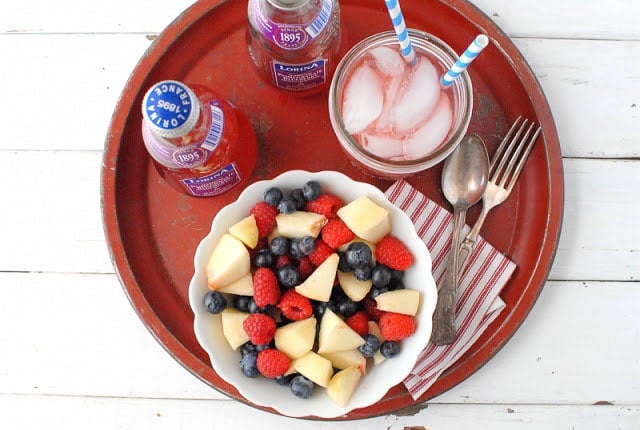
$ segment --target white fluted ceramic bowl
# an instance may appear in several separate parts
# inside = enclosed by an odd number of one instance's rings
[[[333,418],[342,416],[354,409],[370,406],[382,398],[390,388],[402,382],[412,369],[420,352],[426,347],[431,334],[433,313],[437,299],[437,290],[432,274],[432,259],[425,245],[416,233],[410,218],[402,211],[391,203],[380,190],[369,184],[355,181],[340,173],[331,171],[311,172],[297,170],[284,173],[271,180],[259,181],[246,188],[236,201],[220,210],[212,222],[211,230],[198,246],[194,257],[195,273],[190,283],[189,292],[190,304],[195,315],[194,328],[197,339],[209,355],[213,368],[219,376],[237,389],[241,395],[254,404],[272,408],[285,416]],[[402,341],[402,350],[398,355],[376,366],[370,363],[367,371],[346,407],[339,407],[331,401],[322,387],[316,386],[311,399],[299,399],[292,394],[289,387],[280,386],[273,381],[262,377],[246,378],[239,368],[240,353],[231,349],[223,335],[220,316],[208,313],[203,304],[203,298],[208,290],[205,266],[216,242],[233,224],[246,216],[253,205],[262,199],[264,191],[270,187],[276,186],[289,191],[300,187],[309,180],[317,180],[322,186],[323,190],[334,194],[349,202],[362,195],[366,195],[374,201],[391,211],[392,233],[403,241],[415,257],[415,264],[404,274],[404,282],[407,287],[419,290],[422,296],[417,318],[417,330],[411,337]]]

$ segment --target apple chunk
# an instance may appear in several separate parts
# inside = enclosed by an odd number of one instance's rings
[[[220,292],[225,293],[246,296],[254,296],[253,278],[251,274],[252,273],[248,273],[238,280],[226,286],[219,289]]]
[[[398,313],[415,316],[418,310],[420,303],[420,292],[414,289],[402,289],[383,293],[375,297],[376,303],[379,310]]]
[[[361,196],[339,209],[336,213],[354,233],[359,237],[367,241],[375,243],[379,242],[382,238],[391,232],[392,225],[389,211],[371,200],[366,196]]]
[[[252,249],[257,245],[259,237],[259,233],[254,215],[253,214],[238,222],[229,228],[229,233],[235,237],[240,240],[248,247]]]
[[[209,288],[217,290],[230,284],[238,280],[250,272],[250,255],[246,247],[241,241],[230,234],[225,233],[221,238],[214,248],[206,266],[207,279]]]
[[[372,287],[372,283],[371,279],[361,281],[356,278],[353,272],[346,272],[338,271],[338,281],[344,292],[349,298],[355,302],[361,301],[368,294]]]
[[[328,353],[349,350],[357,348],[365,343],[364,339],[356,332],[344,322],[341,318],[328,308],[324,312],[321,322],[318,340],[318,354]]]
[[[339,259],[338,255],[334,253],[329,256],[322,264],[315,269],[303,283],[295,287],[295,291],[304,296],[310,299],[325,302],[329,301],[336,276]]]
[[[358,349],[352,349],[352,350],[333,352],[329,352],[321,353],[321,355],[330,360],[334,368],[341,369],[345,369],[349,367],[356,367],[360,369],[361,373],[366,373],[366,358]]]
[[[336,373],[331,379],[327,387],[327,396],[336,404],[342,407],[347,405],[360,381],[362,375],[357,367],[349,367]]]
[[[323,215],[311,212],[300,211],[296,211],[288,214],[279,213],[276,217],[277,228],[280,235],[289,238],[297,238],[306,236],[310,236],[317,238],[322,228],[327,222],[327,218]]]
[[[319,355],[312,351],[309,351],[303,356],[294,360],[291,365],[294,370],[319,385],[326,388],[333,374],[333,368],[331,362],[327,359]]]
[[[277,329],[274,339],[276,348],[289,356],[289,358],[294,359],[301,357],[312,349],[315,341],[316,326],[317,322],[315,318],[311,317],[303,320],[293,322],[285,325]]]
[[[227,308],[221,312],[221,318],[223,333],[227,341],[233,350],[235,350],[240,346],[250,340],[243,327],[243,322],[249,315],[249,313],[242,312],[233,308]]]

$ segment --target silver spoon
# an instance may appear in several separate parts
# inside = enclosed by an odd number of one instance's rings
[[[457,148],[446,159],[442,175],[442,188],[445,196],[454,208],[453,225],[453,233],[451,243],[451,250],[460,250],[460,233],[465,221],[467,209],[478,202],[481,198],[486,187],[489,168],[489,160],[485,145],[478,135],[468,134],[462,140]],[[456,337],[455,319],[456,293],[458,281],[458,252],[449,252],[446,271],[443,282],[438,291],[438,299],[433,318],[433,329],[431,339],[436,345],[446,345],[452,343]]]

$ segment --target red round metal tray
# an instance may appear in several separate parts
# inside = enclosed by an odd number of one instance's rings
[[[198,1],[165,29],[136,66],[115,109],[106,143],[102,173],[102,198],[104,227],[114,266],[134,309],[152,334],[178,362],[208,384],[232,398],[249,403],[215,373],[193,334],[193,316],[188,303],[188,285],[193,272],[193,255],[198,242],[208,233],[211,221],[219,209],[236,198],[241,191],[240,186],[220,197],[206,199],[183,196],[166,185],[156,172],[141,141],[141,100],[148,86],[165,78],[209,85],[249,115],[259,139],[259,163],[245,185],[292,169],[335,170],[385,189],[392,183],[367,177],[353,168],[342,152],[329,124],[326,92],[305,99],[278,91],[261,81],[250,62],[245,47],[246,0]],[[402,0],[407,26],[427,31],[447,41],[459,53],[481,31],[493,41],[469,69],[474,85],[474,113],[469,129],[483,137],[491,154],[515,117],[521,115],[542,124],[542,134],[511,197],[491,213],[481,234],[518,264],[515,273],[501,295],[507,307],[479,339],[418,401],[414,401],[402,385],[395,386],[381,401],[369,407],[353,411],[344,418],[357,419],[386,414],[424,402],[458,384],[487,362],[510,338],[528,314],[545,283],[553,259],[561,227],[564,193],[562,160],[556,129],[544,94],[523,57],[504,33],[486,16],[465,0]],[[383,1],[345,0],[341,4],[349,47],[365,37],[392,27]],[[442,164],[407,180],[433,200],[449,208],[439,188]],[[469,212],[467,222],[473,223],[480,209],[476,207]]]

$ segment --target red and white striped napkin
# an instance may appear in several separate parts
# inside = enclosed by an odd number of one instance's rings
[[[436,346],[431,342],[421,354],[413,370],[403,382],[414,399],[419,398],[449,366],[456,362],[473,344],[490,323],[495,319],[506,305],[498,295],[516,268],[515,264],[480,237],[469,257],[460,279],[457,296],[456,317],[457,337],[453,344],[442,346]],[[391,186],[385,193],[389,200],[401,209],[411,218],[419,235],[428,247],[433,260],[433,275],[437,285],[441,282],[445,272],[452,232],[452,213],[427,198],[404,180],[400,179]],[[464,236],[470,228],[465,226]]]

